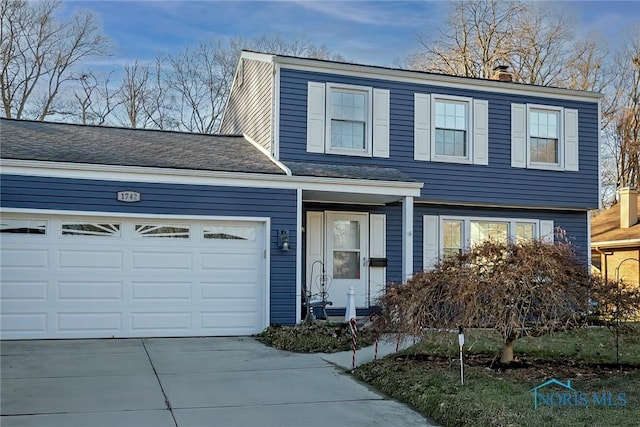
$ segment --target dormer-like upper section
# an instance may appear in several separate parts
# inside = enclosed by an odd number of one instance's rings
[[[393,167],[424,183],[423,198],[442,202],[455,202],[477,198],[478,190],[482,191],[482,202],[489,204],[540,205],[541,201],[550,202],[549,207],[598,207],[599,109],[600,94],[596,93],[514,83],[509,81],[469,78],[346,63],[247,52],[243,52],[220,131],[246,134],[269,150],[278,160],[324,164]],[[573,190],[569,201],[567,187]]]

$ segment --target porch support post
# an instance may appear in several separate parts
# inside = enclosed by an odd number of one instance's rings
[[[403,231],[402,246],[402,264],[403,284],[413,275],[413,196],[406,196],[402,203],[402,227]]]
[[[302,299],[302,276],[301,278],[302,270],[302,245],[304,244],[302,228],[303,195],[302,189],[298,187],[297,191],[296,214],[296,247],[295,245],[296,253],[296,298],[295,302],[296,312],[296,323],[301,323],[302,319],[301,303]]]

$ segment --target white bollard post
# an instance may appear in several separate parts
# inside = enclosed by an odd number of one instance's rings
[[[352,318],[356,318],[355,297],[355,291],[354,287],[350,287],[347,294],[347,301],[345,315],[345,323],[349,323]]]

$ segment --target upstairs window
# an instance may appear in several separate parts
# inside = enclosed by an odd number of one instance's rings
[[[458,163],[480,165],[488,165],[488,109],[489,105],[487,100],[456,96],[420,93],[414,93],[414,160]]]
[[[545,110],[534,108],[529,109],[529,154],[530,162],[554,165],[559,165],[560,117],[560,112],[556,110]]]
[[[370,87],[331,83],[308,82],[307,101],[307,152],[356,156],[389,158],[389,112],[390,90]]]
[[[511,166],[515,168],[543,169],[557,171],[579,171],[579,163],[578,110],[552,106],[529,104],[515,104],[511,105]]]
[[[367,152],[370,145],[369,139],[370,133],[370,120],[366,120],[369,116],[369,90],[363,90],[345,89],[343,88],[329,86],[329,95],[328,116],[330,119],[328,123],[329,128],[327,133],[330,137],[328,147],[329,151],[336,150],[351,150]]]
[[[436,98],[434,103],[435,109],[435,133],[434,144],[436,156],[442,156],[455,157],[464,159],[468,159],[468,102],[439,99]]]

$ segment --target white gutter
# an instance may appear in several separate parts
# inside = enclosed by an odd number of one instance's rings
[[[0,166],[4,174],[117,181],[128,180],[145,182],[204,185],[239,186],[261,188],[296,189],[384,195],[410,196],[419,197],[423,183],[419,182],[385,181],[305,176],[293,176],[270,174],[212,171],[149,167],[92,164],[5,159],[0,159]]]

